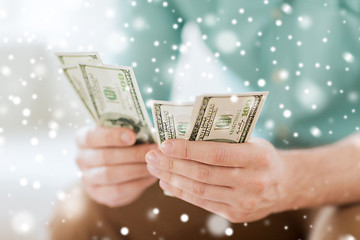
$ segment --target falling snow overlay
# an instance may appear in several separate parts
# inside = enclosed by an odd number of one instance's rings
[[[69,189],[81,180],[81,173],[75,163],[76,150],[74,135],[79,128],[95,124],[74,91],[66,80],[53,52],[86,51],[97,51],[108,64],[133,66],[144,101],[150,114],[150,99],[171,100],[182,102],[194,101],[196,96],[206,93],[231,93],[258,91],[269,91],[269,96],[252,135],[267,139],[279,148],[298,148],[313,147],[334,142],[360,130],[360,5],[355,1],[345,0],[340,3],[328,0],[306,1],[296,4],[291,1],[222,1],[214,5],[214,0],[181,1],[169,0],[74,0],[50,1],[0,0],[0,185],[0,223],[0,239],[47,239],[49,221],[58,204],[70,202]],[[202,234],[227,239],[239,234],[233,224],[218,215],[210,215],[197,231]],[[154,227],[148,239],[161,239],[162,233],[156,226],[156,222],[167,214],[165,207],[155,204],[144,211],[143,218]],[[183,212],[175,215],[179,226],[189,227],[197,218],[190,212]],[[127,237],[138,231],[123,223],[115,232],[120,236]],[[83,210],[81,204],[75,202],[69,205],[74,217]],[[279,227],[284,234],[293,230],[294,226],[285,222]],[[275,224],[266,218],[260,222],[264,227],[271,228]],[[350,234],[344,234],[339,240],[349,240],[358,239]],[[252,223],[241,223],[241,229],[250,228]],[[69,216],[63,219],[64,225],[71,220]],[[359,216],[353,220],[360,222]]]

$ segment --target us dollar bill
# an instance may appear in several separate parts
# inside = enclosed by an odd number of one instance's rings
[[[84,104],[88,111],[92,117],[97,123],[98,119],[98,118],[95,111],[95,108],[91,100],[89,91],[88,90],[86,86],[85,80],[84,80],[82,72],[79,67],[78,65],[76,66],[66,66],[62,68],[65,75],[68,80],[72,86],[76,91],[78,95]]]
[[[71,65],[69,64],[75,65],[81,63],[95,63],[100,65],[104,64],[103,63],[100,57],[97,52],[65,52],[63,53],[59,52],[55,53],[55,54],[62,65]]]
[[[93,63],[101,65],[103,64],[101,58],[97,52],[69,52],[61,53],[59,52],[55,54],[63,67],[61,67],[66,77],[84,104],[93,119],[96,121],[98,120],[95,111],[94,107],[91,102],[89,93],[86,87],[86,84],[81,71],[78,65],[80,63]]]
[[[188,124],[189,123],[193,107],[193,103],[186,103],[180,104],[172,102],[152,100],[151,107],[153,118],[159,145],[163,142],[168,139],[185,139],[185,136]]]
[[[204,95],[197,97],[194,105],[185,138],[191,141],[211,141],[231,143],[240,143],[247,142],[254,128],[268,93],[269,92],[251,92],[251,93],[220,95]]]
[[[152,126],[139,90],[132,67],[122,66],[101,66],[89,64],[79,64],[79,67],[83,75],[90,97],[92,103],[95,109],[96,116],[100,125],[106,127],[124,127],[133,130],[137,136],[137,142],[154,142],[154,138],[152,132]]]

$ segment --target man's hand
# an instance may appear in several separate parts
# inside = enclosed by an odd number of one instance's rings
[[[274,212],[283,210],[283,200],[287,192],[283,186],[285,171],[284,162],[279,152],[268,142],[262,139],[256,139],[250,142],[242,144],[232,144],[200,141],[168,140],[161,145],[160,150],[152,150],[146,156],[149,171],[160,180],[160,187],[181,199],[224,217],[233,222],[246,222],[260,219]]]
[[[82,172],[82,182],[91,198],[100,203],[112,207],[116,207],[125,205],[133,201],[140,196],[143,191],[151,185],[156,182],[157,179],[151,176],[146,168],[145,155],[149,150],[158,148],[155,144],[149,144],[133,145],[136,141],[136,136],[134,132],[124,128],[109,128],[95,127],[93,128],[84,128],[78,131],[76,139],[78,147],[79,148],[76,161]]]

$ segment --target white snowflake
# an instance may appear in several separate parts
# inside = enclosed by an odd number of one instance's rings
[[[182,214],[180,217],[181,222],[185,222],[184,223],[189,221],[189,216],[186,214]]]
[[[127,227],[123,227],[120,229],[120,233],[124,236],[128,235],[129,233],[129,229]]]
[[[216,38],[216,45],[220,52],[225,53],[231,53],[235,51],[236,47],[236,45],[238,41],[237,37],[234,32],[227,30],[226,30],[219,33]]]
[[[344,52],[343,54],[343,58],[346,62],[351,63],[353,63],[355,58],[354,58],[353,54],[352,54],[349,52]]]
[[[292,114],[293,113],[289,110],[287,109],[283,111],[283,116],[286,118],[290,118]]]
[[[266,81],[263,79],[259,79],[257,83],[259,87],[264,87],[266,85]]]
[[[320,129],[318,127],[314,126],[310,128],[310,132],[314,137],[318,138],[320,137],[322,133]]]

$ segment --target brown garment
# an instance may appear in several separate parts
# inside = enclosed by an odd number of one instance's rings
[[[314,229],[311,233],[309,240],[360,240],[360,204],[356,203],[358,204],[354,204],[336,207],[332,206],[324,207],[317,215],[315,221],[315,225]]]
[[[117,208],[109,208],[91,200],[80,186],[73,189],[70,193],[70,197],[61,203],[50,226],[52,240],[101,240],[132,239],[136,240],[151,239],[168,239],[175,240],[194,239],[198,240],[207,239],[239,239],[243,240],[250,239],[261,239],[292,240],[305,239],[311,222],[311,217],[308,215],[309,211],[294,211],[272,215],[256,222],[232,224],[224,219],[198,207],[173,197],[166,196],[156,182],[149,188],[135,201],[128,205]],[[225,235],[225,230],[228,226],[234,230],[231,236]],[[187,214],[189,218],[187,222],[182,222],[180,218],[182,214]],[[125,226],[129,231],[128,235],[122,235],[120,230]],[[159,209],[159,214],[153,213],[155,208]]]

